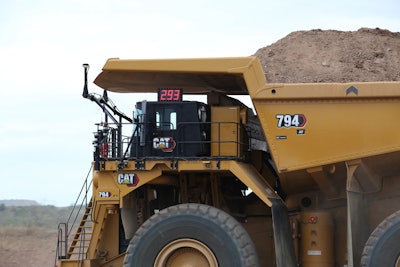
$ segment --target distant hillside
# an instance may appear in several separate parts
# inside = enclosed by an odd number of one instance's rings
[[[57,227],[60,222],[66,222],[72,207],[65,207],[61,208],[53,206],[43,206],[39,205],[33,201],[26,201],[7,202],[1,201],[0,208],[0,267],[39,266],[54,266],[55,254],[57,243]]]
[[[5,206],[4,204],[0,204],[0,227],[41,227],[57,229],[58,223],[65,222],[68,217],[70,213],[71,208],[67,207],[61,208],[53,206],[42,206],[38,205],[30,206]]]
[[[15,199],[13,200],[0,200],[0,205],[9,206],[33,206],[40,205],[39,203],[33,200],[27,200]]]

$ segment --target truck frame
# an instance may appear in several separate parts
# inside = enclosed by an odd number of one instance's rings
[[[96,103],[104,114],[104,120],[96,124],[91,179],[87,177],[81,192],[83,207],[79,200],[68,222],[60,223],[55,266],[62,267],[210,266],[271,266],[286,267],[381,266],[400,267],[400,135],[395,128],[400,115],[400,82],[300,83],[283,84],[267,82],[257,57],[231,58],[155,59],[139,60],[108,59],[94,83],[105,90],[103,95],[89,94],[87,78],[89,65],[84,64],[85,83],[83,97]],[[132,103],[133,117],[125,115],[109,99],[107,92],[132,94],[139,93],[157,93],[158,100]],[[186,95],[203,95],[207,102],[183,100]],[[249,96],[254,107],[245,106],[240,96]]]

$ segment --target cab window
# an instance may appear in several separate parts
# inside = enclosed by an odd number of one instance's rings
[[[157,111],[156,110],[155,116],[156,128],[159,130],[176,130],[177,122],[177,114],[175,110],[171,108],[164,108]]]

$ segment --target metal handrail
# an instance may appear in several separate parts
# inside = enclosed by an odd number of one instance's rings
[[[78,262],[79,266],[82,266],[82,264],[86,257],[83,256],[85,253],[84,249],[85,241],[86,232],[84,228],[82,230],[81,228],[80,239],[80,243],[78,253]]]
[[[59,223],[58,228],[58,235],[56,253],[54,262],[54,266],[56,266],[57,260],[66,258],[67,252],[67,223]],[[64,233],[64,237],[63,235]],[[63,250],[64,248],[64,252]]]
[[[87,195],[90,189],[91,189],[92,181],[91,179],[89,183],[88,184],[88,179],[91,172],[93,168],[93,166],[91,166],[84,182],[76,200],[69,216],[67,222],[68,226],[73,218],[73,221],[67,235],[68,238],[72,230],[76,223],[80,213],[81,213],[83,207],[83,205],[86,209],[88,205],[88,199]],[[78,204],[79,201],[83,192],[84,192],[84,196],[83,196],[79,206]],[[74,215],[75,213],[75,217],[73,217]]]
[[[68,248],[69,238],[72,231],[73,230],[78,218],[81,213],[83,206],[86,208],[88,207],[88,193],[91,188],[92,180],[88,181],[90,173],[92,172],[93,166],[91,166],[83,184],[81,189],[75,202],[71,210],[71,212],[66,222],[60,223],[58,226],[58,236],[54,267],[57,263],[57,260],[62,259],[66,259],[68,256]],[[82,229],[84,234],[85,229]],[[81,251],[81,248],[78,249]]]

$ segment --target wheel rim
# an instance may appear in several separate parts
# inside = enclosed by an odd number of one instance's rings
[[[400,255],[397,259],[397,260],[394,267],[400,267]]]
[[[211,250],[204,244],[196,240],[184,238],[176,240],[166,245],[158,254],[155,261],[154,266],[171,267],[178,267],[182,266],[193,267],[199,266],[210,267],[219,267],[215,256]]]

